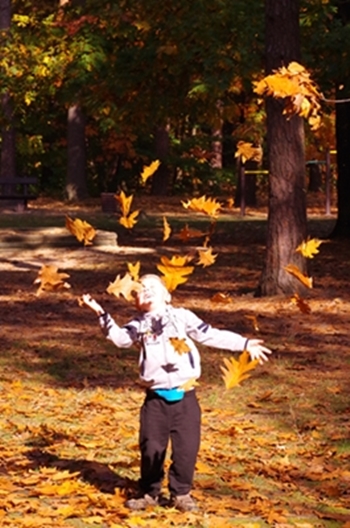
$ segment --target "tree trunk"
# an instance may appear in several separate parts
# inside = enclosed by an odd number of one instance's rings
[[[88,194],[86,182],[86,156],[85,133],[85,117],[80,106],[77,104],[70,107],[68,111],[67,128],[67,171],[66,190],[68,199],[74,201],[86,198]]]
[[[168,194],[169,185],[170,179],[170,172],[169,168],[166,163],[166,159],[169,153],[170,141],[168,128],[164,127],[158,127],[155,133],[155,151],[156,159],[160,160],[161,162],[160,166],[154,174],[152,180],[151,195],[162,195],[164,196]]]
[[[269,169],[270,179],[266,258],[258,292],[263,295],[276,295],[284,293],[305,292],[306,287],[285,270],[285,265],[295,264],[302,272],[306,274],[306,261],[295,249],[307,236],[307,227],[305,185],[304,131],[302,118],[295,116],[288,120],[282,113],[283,105],[279,100],[270,98],[267,102],[267,136]],[[300,60],[299,27],[299,8],[297,0],[266,0],[266,69],[268,73],[283,65],[287,66],[291,60]]]
[[[13,113],[11,101],[9,94],[5,93],[2,97],[1,101],[2,111],[5,119],[5,123],[1,130],[1,158],[0,177],[8,179],[14,179],[16,176],[16,165],[15,160],[16,156],[15,151],[16,146],[15,139],[15,130],[13,124]],[[11,19],[11,4],[10,0],[0,0],[0,31],[8,33],[10,29]]]

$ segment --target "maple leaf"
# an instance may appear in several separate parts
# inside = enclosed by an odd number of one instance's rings
[[[139,279],[141,265],[139,261],[134,264],[127,262],[128,271],[134,281],[138,281]]]
[[[131,206],[133,198],[133,194],[128,197],[127,198],[124,192],[125,191],[121,191],[119,195],[115,195],[115,197],[119,203],[121,208],[122,213],[122,217],[127,217],[130,211]]]
[[[189,353],[191,349],[187,343],[185,338],[171,337],[170,336],[169,340],[175,351],[181,355],[185,353]]]
[[[230,389],[238,385],[250,376],[249,372],[255,368],[259,364],[259,360],[254,360],[250,361],[250,356],[247,351],[243,351],[239,357],[238,361],[233,357],[229,358],[231,359],[224,358],[224,366],[219,366],[223,374],[222,378],[224,381],[226,389]]]
[[[171,228],[165,216],[163,216],[163,240],[164,242],[169,239],[169,238],[171,234]]]
[[[198,198],[194,198],[185,202],[182,201],[182,204],[185,209],[189,209],[206,214],[212,217],[216,218],[218,215],[221,208],[222,207],[220,203],[216,201],[217,200],[212,198],[208,198],[204,195]]]
[[[169,260],[165,255],[160,259],[162,263],[157,265],[157,269],[163,274],[163,279],[168,290],[170,292],[174,291],[177,287],[179,285],[186,282],[188,280],[188,276],[194,271],[194,266],[185,266],[186,262],[188,262],[188,257],[174,256]]]
[[[218,303],[228,304],[232,302],[232,299],[229,295],[225,293],[218,292],[211,298],[211,302]]]
[[[240,158],[243,164],[248,160],[256,161],[260,163],[262,160],[263,152],[261,146],[257,147],[253,146],[251,142],[238,141],[237,145],[237,149],[235,153],[235,157]]]
[[[76,237],[79,242],[83,242],[85,246],[93,244],[92,242],[96,235],[96,229],[87,222],[78,218],[72,219],[68,216],[66,216],[66,220],[65,224],[67,229]]]
[[[312,278],[310,277],[305,276],[296,265],[292,264],[287,264],[289,265],[285,266],[285,270],[296,278],[305,286],[311,289],[312,287]]]
[[[129,215],[127,216],[121,216],[119,219],[119,223],[127,229],[132,229],[135,225],[137,222],[137,220],[136,219],[139,214],[139,210],[136,210]]]
[[[296,293],[292,296],[291,301],[291,302],[297,305],[301,312],[307,314],[311,313],[311,309],[307,302],[298,295],[298,293]]]
[[[312,238],[314,239],[308,239],[304,241],[296,248],[296,252],[300,252],[305,258],[314,258],[314,255],[319,253],[319,246],[324,242],[316,238]]]
[[[154,160],[150,165],[146,166],[145,165],[141,174],[141,179],[143,184],[145,184],[150,177],[156,172],[159,167],[161,162],[158,160]]]
[[[214,264],[218,255],[217,254],[215,255],[212,253],[213,249],[212,247],[208,247],[207,249],[203,250],[198,250],[199,256],[198,264],[204,266],[202,267],[207,267]]]
[[[187,242],[189,239],[201,237],[206,235],[206,233],[196,229],[190,229],[187,223],[181,230],[177,236],[184,242]]]
[[[134,293],[141,289],[141,285],[137,281],[133,280],[131,274],[127,272],[122,278],[118,275],[115,279],[113,283],[110,283],[107,289],[107,293],[115,295],[117,297],[123,296],[128,302],[134,300]]]
[[[71,287],[65,280],[65,279],[69,278],[69,275],[65,273],[59,272],[57,267],[53,265],[43,265],[40,270],[36,279],[34,280],[34,284],[40,284],[40,285],[35,295],[39,295],[43,291],[50,291],[62,289],[67,289]]]

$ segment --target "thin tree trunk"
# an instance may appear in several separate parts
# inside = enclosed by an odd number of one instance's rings
[[[270,181],[266,257],[264,269],[260,280],[259,293],[263,295],[276,295],[284,293],[304,292],[306,287],[284,269],[289,264],[295,264],[302,272],[306,273],[306,263],[304,258],[295,251],[297,247],[307,235],[307,226],[305,188],[305,172],[304,131],[302,118],[296,116],[288,120],[282,113],[282,103],[275,99],[269,99],[266,106],[267,114],[267,138]],[[266,0],[266,69],[268,73],[283,65],[287,66],[291,60],[300,60],[299,27],[299,6],[297,0]]]
[[[86,198],[88,194],[86,183],[86,156],[85,133],[85,117],[80,106],[77,104],[70,107],[68,111],[67,130],[67,154],[68,158],[67,167],[67,174],[66,191],[69,200],[73,201]]]
[[[164,196],[168,194],[170,179],[170,172],[169,168],[166,163],[166,159],[169,153],[170,143],[169,132],[167,127],[157,127],[155,134],[155,152],[156,158],[162,162],[157,170],[154,174],[152,178],[152,184],[151,191],[152,195],[162,195]]]

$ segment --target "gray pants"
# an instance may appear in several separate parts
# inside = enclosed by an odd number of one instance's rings
[[[200,423],[201,413],[194,389],[185,393],[184,398],[177,402],[168,402],[149,390],[140,412],[140,431],[141,473],[140,486],[143,492],[155,497],[159,495],[164,474],[164,462],[169,439],[171,443],[171,465],[169,471],[169,490],[172,496],[182,495],[189,493],[192,487],[195,465],[200,443]]]

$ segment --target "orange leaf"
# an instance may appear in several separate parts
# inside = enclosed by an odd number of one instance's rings
[[[181,230],[177,236],[184,242],[187,242],[189,239],[201,237],[207,234],[197,229],[190,229],[187,223]]]
[[[163,216],[163,241],[164,241],[168,240],[171,234],[171,228],[165,216]]]
[[[219,292],[218,292],[211,298],[211,302],[227,304],[232,302],[232,298],[227,294]]]
[[[259,327],[257,319],[258,318],[254,315],[245,315],[245,318],[252,321],[253,327],[255,331],[259,331],[260,330]]]
[[[224,358],[224,366],[219,366],[222,371],[223,375],[222,377],[224,381],[226,389],[232,388],[240,384],[244,380],[250,376],[249,372],[253,369],[259,364],[259,360],[254,360],[250,361],[250,356],[247,351],[243,351],[239,357],[238,361],[233,357],[229,358],[231,359]]]
[[[107,293],[115,295],[117,297],[123,296],[126,300],[131,301],[134,299],[134,293],[140,290],[141,286],[138,282],[134,281],[130,273],[126,273],[121,279],[119,274],[113,282],[114,283],[110,283],[107,289]]]
[[[248,160],[256,161],[260,163],[262,159],[263,152],[261,147],[255,147],[251,142],[238,141],[237,145],[237,149],[235,153],[235,157],[241,158],[242,163],[244,163]]]
[[[305,286],[311,289],[312,287],[312,278],[306,276],[302,273],[298,267],[293,264],[287,264],[289,265],[285,266],[285,270],[299,280]]]
[[[68,216],[66,216],[66,222],[65,224],[67,229],[76,237],[79,242],[83,242],[85,246],[93,244],[92,242],[96,235],[96,231],[87,221],[81,220],[77,218],[73,220]]]
[[[133,199],[133,195],[128,196],[127,198],[124,192],[125,191],[121,191],[119,195],[115,195],[115,197],[119,203],[121,208],[122,213],[122,217],[127,217],[130,211],[131,205]]]
[[[183,207],[187,209],[191,209],[195,211],[203,213],[215,218],[219,215],[219,212],[221,208],[221,204],[212,198],[208,198],[204,195],[200,197],[191,199],[187,202],[182,202]]]
[[[186,338],[170,337],[169,340],[175,351],[181,355],[185,353],[187,353],[191,351],[191,350],[185,339]]]
[[[204,266],[202,267],[206,267],[214,264],[218,255],[213,255],[212,251],[214,250],[210,247],[206,248],[208,249],[202,250],[198,250],[199,256],[198,264]]]
[[[311,313],[311,309],[310,307],[306,302],[306,301],[299,296],[298,293],[295,293],[291,299],[291,302],[297,305],[301,312],[307,314]]]
[[[67,289],[71,287],[71,286],[63,280],[69,278],[69,275],[65,273],[59,273],[57,267],[53,265],[43,265],[38,274],[37,278],[34,280],[34,284],[40,284],[38,289],[36,295],[40,295],[41,291],[50,291],[62,289],[64,288]]]
[[[135,225],[137,222],[137,220],[136,219],[139,214],[139,211],[137,210],[128,215],[129,216],[121,216],[119,219],[119,223],[127,229],[132,229]]]

